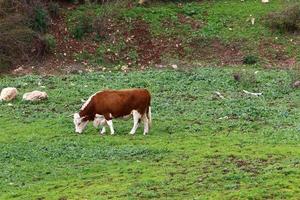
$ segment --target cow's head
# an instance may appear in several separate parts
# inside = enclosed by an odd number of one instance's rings
[[[84,117],[80,117],[79,113],[75,113],[74,115],[74,119],[75,131],[77,133],[82,133],[88,123],[88,120],[84,120]]]

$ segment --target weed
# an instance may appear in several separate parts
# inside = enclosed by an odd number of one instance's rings
[[[257,62],[258,64],[258,57],[253,55],[246,55],[243,59],[243,64],[252,65],[256,64]]]
[[[49,17],[47,11],[42,7],[38,6],[34,8],[33,13],[32,19],[31,22],[31,27],[35,30],[44,33],[48,29],[49,23]]]
[[[107,19],[102,16],[98,16],[98,18],[97,16],[93,23],[93,31],[97,33],[98,37],[98,39],[102,39],[101,40],[105,39],[108,35],[108,31],[107,26],[108,26]]]
[[[56,41],[54,36],[50,34],[45,34],[47,35],[44,35],[42,40],[45,45],[45,49],[46,53],[50,53],[55,49],[56,45]]]
[[[59,17],[60,13],[60,7],[58,3],[54,2],[51,1],[48,6],[48,10],[49,14],[52,18],[55,18]]]
[[[83,16],[80,20],[71,31],[72,36],[77,39],[81,39],[85,34],[92,32],[93,28],[92,30],[92,20],[91,16]]]
[[[296,4],[292,6],[290,6],[284,10],[279,12],[273,12],[266,16],[267,25],[270,27],[274,30],[276,30],[282,33],[289,32],[298,32],[300,29],[300,4]]]

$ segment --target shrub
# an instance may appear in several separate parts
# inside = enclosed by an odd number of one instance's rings
[[[47,11],[43,8],[39,6],[37,7],[35,7],[33,11],[33,15],[31,21],[31,27],[35,30],[41,32],[45,32],[47,29],[49,25],[49,17]]]
[[[59,4],[54,2],[50,2],[48,6],[48,10],[49,14],[52,18],[56,18],[59,17],[60,13],[60,8]]]
[[[42,39],[43,42],[45,46],[45,53],[50,53],[55,49],[56,45],[56,41],[54,36],[50,34],[47,34],[43,36]]]
[[[42,1],[38,0],[0,0],[0,67],[6,66],[7,67],[18,64],[34,60],[44,55],[44,53],[53,48],[53,40],[47,36],[46,40],[42,37],[38,36],[40,35],[37,31],[45,31],[48,25],[49,19],[48,14]]]
[[[259,59],[258,58],[257,56],[252,55],[248,55],[243,58],[243,63],[248,65],[252,65],[257,63]]]
[[[107,23],[106,18],[103,17],[103,16],[100,16],[96,17],[93,23],[93,31],[95,31],[97,33],[98,37],[103,38],[105,38],[107,34]]]
[[[270,13],[267,17],[266,22],[267,20],[267,25],[273,29],[283,33],[288,32],[294,33],[300,31],[300,4],[296,4],[292,6],[291,6],[280,12],[276,12]]]
[[[93,28],[92,24],[92,20],[90,16],[84,16],[86,17],[82,17],[77,24],[76,24],[71,32],[72,32],[72,36],[77,39],[81,39],[86,33],[88,33],[92,32]]]

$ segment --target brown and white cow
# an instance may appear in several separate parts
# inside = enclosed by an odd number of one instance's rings
[[[133,117],[133,127],[129,133],[134,135],[138,127],[139,122],[142,120],[144,124],[144,136],[149,132],[149,128],[151,124],[151,109],[150,105],[151,101],[151,96],[148,90],[144,89],[126,89],[124,90],[106,90],[98,92],[93,95],[85,102],[81,108],[79,113],[75,113],[74,116],[75,131],[78,133],[82,133],[86,126],[89,121],[93,121],[94,126],[96,127],[100,125],[104,125],[101,131],[101,135],[105,133],[105,125],[109,126],[111,134],[114,134],[114,131],[112,119],[117,118],[126,117],[132,115]]]

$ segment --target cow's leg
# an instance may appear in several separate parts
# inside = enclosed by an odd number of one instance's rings
[[[143,132],[144,135],[148,134],[149,130],[149,120],[146,114],[144,114],[143,116],[144,130],[144,134]]]
[[[138,127],[140,118],[141,118],[141,114],[137,111],[135,110],[134,109],[132,113],[133,115],[133,121],[134,123],[132,128],[130,132],[130,134],[135,134],[136,131]]]
[[[106,131],[106,129],[104,125],[101,130],[100,134],[104,134]]]
[[[114,133],[113,123],[111,119],[107,121],[107,123],[110,129],[111,134],[112,136],[115,132]]]

